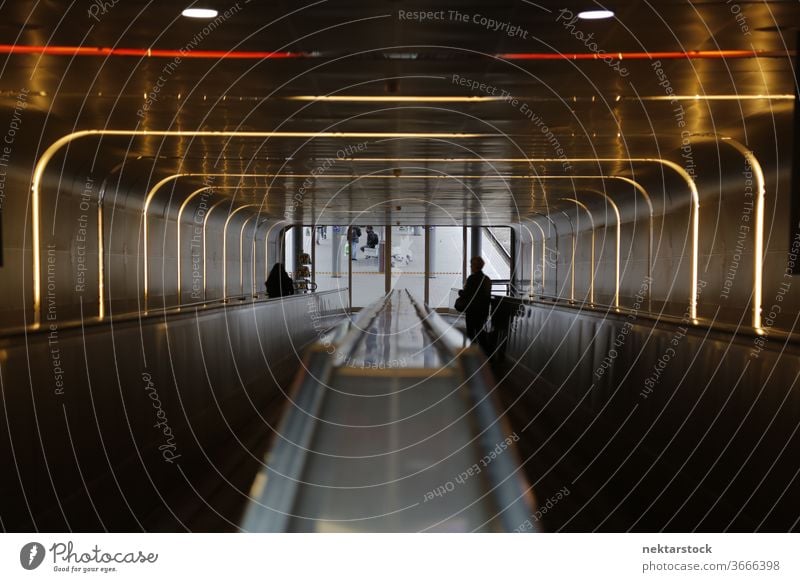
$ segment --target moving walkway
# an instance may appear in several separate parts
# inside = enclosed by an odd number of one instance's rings
[[[241,528],[245,531],[512,531],[528,520],[534,511],[533,496],[519,464],[515,444],[519,437],[511,433],[500,417],[492,391],[494,384],[482,352],[458,331],[448,326],[438,315],[403,290],[390,293],[316,343],[305,356],[304,367],[296,377],[282,422],[264,467],[255,480]]]

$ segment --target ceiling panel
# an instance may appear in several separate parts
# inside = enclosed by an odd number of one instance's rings
[[[370,221],[450,220],[512,222],[539,210],[531,201],[531,180],[497,177],[576,173],[575,165],[493,161],[526,158],[618,158],[618,164],[597,164],[597,168],[630,176],[654,171],[624,161],[629,158],[661,156],[679,159],[683,134],[713,132],[768,146],[782,140],[793,105],[792,61],[800,6],[795,2],[740,2],[736,12],[730,2],[634,1],[609,2],[617,17],[607,21],[572,21],[560,2],[503,1],[446,3],[377,1],[263,2],[206,2],[223,14],[216,22],[181,18],[186,2],[6,2],[0,9],[0,43],[20,47],[100,47],[187,50],[183,59],[141,56],[2,55],[0,103],[8,112],[22,86],[30,91],[28,124],[37,131],[27,139],[44,145],[74,130],[89,129],[180,131],[183,137],[111,137],[85,139],[71,146],[69,156],[105,160],[109,168],[125,159],[152,182],[172,173],[280,173],[268,183],[269,214],[303,220],[341,221],[363,211]],[[669,58],[613,61],[625,74],[601,60],[527,60],[517,53],[590,53],[598,49],[611,56],[629,52],[717,50],[773,51],[758,58]],[[191,137],[195,131],[302,132],[302,137],[235,138]],[[292,58],[192,58],[202,51],[289,51]],[[576,190],[571,181],[552,182],[544,194],[547,208]],[[307,174],[326,168],[314,182],[313,195],[292,204]],[[262,187],[246,186],[232,194],[248,201],[264,196]],[[467,175],[481,178],[394,178],[397,168],[404,174]],[[373,97],[381,101],[299,100],[314,96]],[[414,19],[417,11],[434,12],[427,20]],[[471,162],[435,162],[447,158],[471,158]],[[344,136],[318,136],[317,132],[345,132]],[[203,180],[187,177],[187,189]],[[389,179],[363,177],[376,171]],[[239,178],[227,178],[224,185],[235,186]],[[665,101],[669,90],[681,99]],[[497,99],[465,101],[465,96]],[[347,136],[361,131],[371,137]]]

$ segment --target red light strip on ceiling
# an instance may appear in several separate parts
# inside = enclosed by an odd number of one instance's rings
[[[324,55],[322,53],[294,52],[200,50],[124,48],[102,47],[24,45],[0,45],[0,54],[28,54],[58,56],[92,56],[96,57],[115,56],[196,59],[247,59],[251,60],[305,58],[310,58]],[[612,57],[620,60],[681,59],[728,59],[793,56],[795,51],[721,50],[699,51],[624,52],[607,52],[602,55],[595,53],[502,53],[492,56],[507,60],[601,60],[605,57]],[[383,58],[387,53],[377,52],[376,57]]]
[[[0,54],[30,54],[56,56],[121,56],[142,57],[196,59],[249,59],[253,60],[299,58],[306,57],[308,53],[257,51],[190,50],[95,47],[60,46],[20,45],[0,45]]]

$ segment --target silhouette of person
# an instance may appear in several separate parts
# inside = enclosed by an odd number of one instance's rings
[[[477,256],[471,259],[470,264],[472,274],[467,278],[464,288],[458,293],[465,303],[465,317],[468,337],[473,341],[480,341],[480,334],[483,329],[490,311],[491,291],[491,279],[483,273],[482,269],[485,263],[481,257]]]
[[[286,296],[294,294],[294,286],[292,281],[285,269],[283,263],[276,263],[271,270],[266,282],[266,286],[267,294],[270,298]]]

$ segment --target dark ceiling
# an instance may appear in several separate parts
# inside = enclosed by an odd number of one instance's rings
[[[365,212],[364,221],[511,223],[573,194],[577,183],[569,180],[540,181],[522,176],[617,174],[651,180],[664,168],[627,158],[668,157],[679,161],[682,132],[725,134],[755,143],[776,139],[776,121],[791,115],[795,90],[792,64],[800,12],[798,2],[705,2],[628,0],[604,3],[617,14],[613,20],[573,22],[561,17],[562,1],[421,2],[324,0],[310,3],[218,0],[193,4],[216,8],[223,17],[209,30],[209,22],[179,16],[192,1],[3,2],[0,6],[0,44],[13,45],[0,55],[2,104],[11,109],[20,87],[31,89],[30,109],[39,115],[38,151],[62,135],[84,129],[187,131],[186,136],[111,136],[84,138],[71,146],[70,155],[114,165],[125,159],[137,162],[149,185],[172,173],[268,174],[259,178],[230,177],[217,183],[246,203],[268,194],[268,213],[310,222],[348,222]],[[51,54],[63,46],[188,51],[179,62],[169,56]],[[667,53],[656,59],[635,59],[634,52],[765,51],[758,56],[693,58]],[[196,131],[301,132],[300,136],[237,137],[191,136]],[[590,54],[603,49],[611,61],[527,58],[519,54]],[[519,101],[410,101],[397,98],[492,96],[492,91]],[[386,100],[353,102],[298,100],[297,96],[377,96]],[[620,160],[591,163],[496,161],[529,158],[579,158]],[[291,202],[310,173],[320,174],[295,210]],[[439,12],[438,19],[421,22],[400,15],[419,10]],[[199,176],[179,179],[187,193],[203,184]],[[287,53],[288,59],[241,54],[245,51]],[[595,5],[587,1],[566,3],[572,12]],[[684,98],[674,103],[665,99],[667,86]],[[631,187],[598,180],[591,188]],[[33,54],[16,54],[20,47],[32,47]],[[335,136],[315,136],[315,132],[343,132]],[[660,60],[664,74],[658,75],[653,61]],[[223,57],[201,51],[232,51]],[[492,31],[488,18],[504,28]],[[491,88],[465,86],[473,81]],[[158,87],[157,99],[146,97]]]

